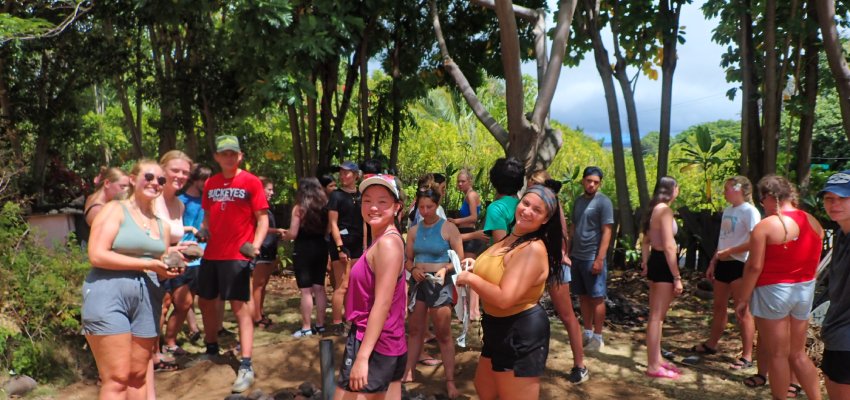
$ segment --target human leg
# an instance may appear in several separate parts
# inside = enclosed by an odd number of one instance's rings
[[[313,294],[314,290],[310,287],[306,288],[300,288],[301,295],[300,308],[302,320],[302,331],[311,329],[311,317],[313,306]]]
[[[423,339],[427,326],[427,320],[428,308],[424,301],[416,301],[413,311],[408,316],[408,352],[409,356],[405,368],[405,374],[401,382],[412,382],[414,378],[414,370],[419,359],[418,355],[423,350]]]
[[[350,271],[350,264],[347,262],[339,260],[333,262],[333,266],[332,266],[335,284],[332,300],[332,323],[336,325],[343,322],[344,300],[348,285],[348,278]]]
[[[763,352],[759,352],[760,358],[763,354],[766,358],[759,360],[767,362],[769,377],[769,382],[772,396],[774,400],[781,400],[787,398],[787,391],[789,386],[791,369],[789,365],[790,349],[790,317],[786,317],[779,319],[768,319],[757,317],[755,319],[757,327],[759,331],[759,347],[764,346]]]
[[[263,308],[266,291],[266,287],[269,281],[271,275],[274,270],[274,262],[257,262],[253,271],[252,290],[253,316],[253,322],[259,322],[265,317]]]
[[[806,352],[806,345],[808,329],[808,320],[799,320],[792,317],[789,318],[790,326],[790,347],[789,362],[794,375],[799,381],[808,398],[812,400],[820,400],[821,396],[817,370],[811,359]]]
[[[176,340],[177,335],[193,304],[193,296],[188,285],[183,285],[174,289],[172,293],[174,310],[169,317],[166,326],[165,342],[166,346],[172,347],[177,345]]]
[[[483,400],[494,400],[498,399],[500,394],[497,389],[496,382],[496,376],[492,366],[492,358],[481,356],[478,363],[474,379],[474,385],[479,398]]]
[[[496,387],[499,399],[522,399],[535,400],[539,398],[540,386],[540,377],[515,377],[512,371],[494,372]]]
[[[445,306],[436,308],[429,311],[441,353],[446,380],[446,388],[448,397],[453,399],[459,395],[454,382],[455,352],[451,329],[451,310],[450,306]]]
[[[718,347],[719,341],[725,329],[728,319],[728,303],[730,295],[730,285],[715,279],[714,285],[712,315],[712,319],[709,338],[703,344],[703,345],[716,350]]]
[[[651,374],[657,372],[662,369],[661,342],[663,322],[673,298],[673,284],[666,282],[650,282],[649,297],[650,305],[649,316],[646,333],[647,361],[647,372]]]
[[[741,336],[742,344],[742,355],[741,357],[747,360],[753,360],[753,348],[755,332],[755,325],[752,314],[748,308],[744,317],[738,319],[738,324]],[[742,279],[738,279],[729,284],[732,295],[737,299],[739,293],[742,289]],[[737,308],[737,303],[734,304]]]
[[[556,312],[564,325],[567,331],[574,360],[574,366],[584,368],[584,357],[581,336],[581,327],[573,310],[570,293],[570,287],[568,283],[556,284],[551,285],[549,290],[551,299]]]
[[[143,399],[147,397],[147,390],[145,384],[145,379],[148,367],[156,342],[156,338],[135,338],[129,332],[115,335],[85,335],[94,356],[102,383],[99,398],[103,399],[126,398]]]
[[[328,301],[324,285],[313,285],[311,289],[314,297],[315,306],[316,310],[316,327],[324,327],[325,323],[326,315],[326,310]]]

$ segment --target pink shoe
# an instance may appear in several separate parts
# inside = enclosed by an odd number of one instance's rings
[[[663,367],[663,368],[681,375],[682,374],[682,370],[677,367],[676,365],[670,362],[662,362],[661,366]]]
[[[653,373],[648,370],[646,372],[646,376],[652,378],[663,378],[675,380],[679,378],[680,375],[676,372],[667,369],[661,366],[657,371]]]

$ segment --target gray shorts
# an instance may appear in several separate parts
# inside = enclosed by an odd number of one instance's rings
[[[409,285],[415,292],[415,297],[416,301],[421,301],[425,303],[428,308],[436,308],[446,306],[451,307],[453,302],[454,286],[450,277],[446,276],[443,286],[426,280],[418,283],[411,278]]]
[[[760,286],[754,289],[750,304],[751,312],[755,317],[772,320],[783,319],[789,315],[798,320],[808,320],[811,313],[816,280],[799,283],[783,283]]]
[[[156,276],[136,271],[118,271],[96,268],[91,269],[83,284],[82,324],[84,333],[88,335],[109,335],[131,333],[133,337],[148,338],[157,337],[164,292]]]
[[[571,276],[571,266],[567,264],[563,264],[561,265],[562,271],[562,282],[566,284],[566,283],[570,283],[572,279]]]

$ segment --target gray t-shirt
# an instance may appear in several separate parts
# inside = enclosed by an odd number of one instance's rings
[[[846,234],[839,230],[834,242],[832,259],[829,271],[828,284],[828,295],[830,304],[821,329],[821,334],[826,350],[835,351],[850,351],[850,290],[846,290],[850,282],[850,235]]]
[[[604,225],[609,225],[614,223],[612,202],[608,197],[598,191],[591,199],[583,195],[577,198],[574,204],[571,220],[574,225],[574,235],[571,239],[571,245],[570,258],[589,261],[596,259],[602,235],[602,229]]]

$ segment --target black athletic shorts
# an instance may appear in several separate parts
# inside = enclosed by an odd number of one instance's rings
[[[665,282],[672,283],[675,281],[667,263],[666,257],[663,251],[652,250],[647,265],[647,278],[653,282]]]
[[[212,260],[202,259],[198,274],[198,296],[202,298],[210,300],[218,298],[223,300],[250,301],[250,289],[251,269],[248,267],[249,261],[245,260]]]
[[[479,255],[487,248],[487,241],[478,239],[473,240],[463,241],[463,249],[465,253]],[[470,227],[458,228],[461,234],[474,232],[477,229]],[[463,257],[463,255],[459,255],[459,257]]]
[[[850,351],[840,351],[824,350],[821,364],[821,368],[825,376],[826,376],[832,381],[837,383],[846,385],[850,384]]]
[[[744,263],[737,260],[730,260],[728,261],[718,261],[715,267],[714,275],[716,280],[726,283],[730,283],[742,277],[744,269]]]
[[[529,309],[508,317],[493,317],[485,313],[482,320],[483,336],[483,344],[481,356],[490,358],[492,362],[492,370],[498,372],[513,371],[515,377],[541,377],[544,371],[549,349],[550,329],[549,321],[545,311],[539,304]]]
[[[167,292],[171,293],[176,289],[184,285],[189,285],[189,290],[193,293],[198,293],[198,274],[199,266],[186,268],[182,274],[174,278],[166,280],[162,286]]]
[[[328,255],[324,238],[320,237],[316,238],[298,239],[294,240],[293,263],[297,286],[302,289],[311,287],[314,285],[324,285],[327,266]]]
[[[357,260],[363,253],[363,237],[347,235],[342,237],[343,245],[343,251],[348,255],[350,260]],[[328,252],[333,262],[339,260],[339,254],[337,250],[334,241],[331,239],[328,243]]]
[[[386,356],[373,351],[369,360],[367,383],[366,387],[359,391],[359,393],[382,393],[387,391],[391,382],[400,381],[404,374],[407,361],[407,353],[399,356]],[[344,353],[337,386],[347,391],[351,392],[352,390],[349,385],[351,369],[362,342],[356,339],[356,328],[352,326],[346,342]]]

